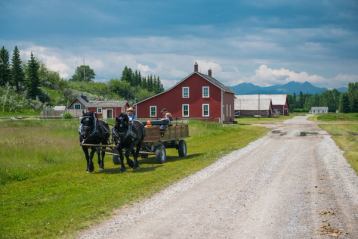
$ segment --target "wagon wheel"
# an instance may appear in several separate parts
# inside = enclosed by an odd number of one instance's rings
[[[178,144],[178,151],[179,157],[186,157],[187,155],[187,146],[185,141],[184,140],[180,140]]]
[[[157,147],[155,151],[156,159],[157,159],[159,163],[164,163],[166,160],[166,149],[164,145],[161,145]]]

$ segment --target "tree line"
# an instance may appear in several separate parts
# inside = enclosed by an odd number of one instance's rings
[[[40,67],[39,63],[35,58],[32,52],[28,61],[27,64],[23,65],[20,56],[20,52],[17,46],[14,48],[11,60],[11,65],[9,58],[9,53],[5,47],[3,46],[0,51],[0,86],[4,87],[7,86],[11,87],[18,93],[25,92],[27,97],[31,99],[36,99],[44,100],[44,96],[40,89],[40,81],[38,72]]]
[[[294,94],[288,96],[288,101],[291,112],[308,112],[312,107],[321,106],[327,106],[330,113],[331,112],[336,112],[338,111],[343,113],[358,112],[358,82],[353,82],[348,84],[348,88],[347,92],[342,93],[335,89],[326,91],[320,94],[310,95],[312,94],[303,94],[301,91],[298,95]]]
[[[105,82],[98,82],[94,81],[96,75],[93,69],[88,65],[79,65],[70,79],[66,80],[60,77],[59,73],[48,69],[46,65],[42,63],[31,53],[30,58],[27,62],[22,62],[19,49],[15,46],[11,59],[8,50],[3,46],[0,51],[0,104],[3,112],[10,111],[20,111],[24,109],[33,108],[39,109],[48,105],[67,105],[77,96],[83,94],[87,95],[91,98],[99,100],[104,100],[109,99],[116,100],[125,99],[131,102],[139,101],[161,92],[165,90],[160,80],[159,76],[151,75],[143,77],[140,71],[132,69],[126,66],[119,77]]]

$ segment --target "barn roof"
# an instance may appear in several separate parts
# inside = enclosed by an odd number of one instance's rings
[[[285,105],[287,100],[287,95],[285,94],[260,94],[260,99],[268,99],[272,100],[272,105]],[[251,95],[234,95],[239,99],[258,99],[258,94],[253,94]]]
[[[233,93],[231,89],[223,84],[222,83],[211,76],[198,72],[194,72],[196,73],[204,78],[210,82],[226,92]],[[190,77],[192,75],[191,73]]]
[[[168,92],[173,89],[184,81],[186,80],[193,75],[196,74],[200,76],[214,85],[226,92],[234,94],[234,92],[232,92],[230,88],[224,85],[219,81],[212,77],[199,72],[194,72],[192,73],[180,81],[172,87],[165,91],[148,98],[145,99],[136,103],[137,104],[141,103],[148,100],[165,93]]]
[[[246,97],[240,97],[241,95],[240,96],[235,98],[234,107],[235,110],[270,110],[271,108],[271,99],[258,97],[258,95],[251,95],[256,97]]]

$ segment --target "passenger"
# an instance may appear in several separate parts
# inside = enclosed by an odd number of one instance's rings
[[[161,119],[164,124],[163,123],[160,127],[160,130],[165,130],[173,119],[172,114],[169,112],[168,112],[166,108],[163,108],[161,111],[162,117]]]
[[[169,112],[168,112],[166,108],[164,108],[161,110],[162,116],[162,120],[168,120],[169,122],[173,120],[172,114]]]

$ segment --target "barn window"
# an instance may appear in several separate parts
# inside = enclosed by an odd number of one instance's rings
[[[81,104],[79,103],[75,103],[74,105],[74,109],[81,109]]]
[[[182,104],[182,117],[189,117],[189,113],[190,115],[189,110],[189,104]]]
[[[182,98],[189,98],[189,87],[182,87]]]
[[[209,86],[203,86],[202,89],[202,98],[209,98],[210,97]]]
[[[210,113],[210,111],[209,104],[202,104],[202,116],[205,117],[209,117]]]
[[[157,117],[157,106],[150,106],[150,117]]]
[[[97,108],[97,113],[102,113],[102,108],[100,107]]]

